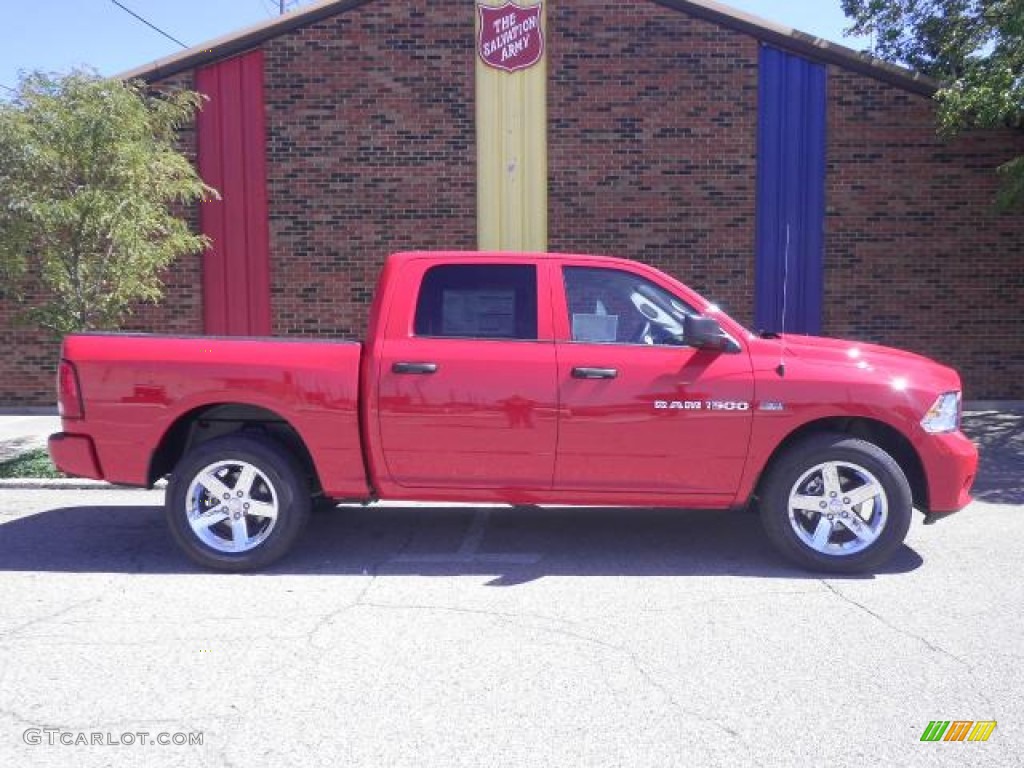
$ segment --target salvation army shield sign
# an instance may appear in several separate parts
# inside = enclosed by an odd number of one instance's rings
[[[486,65],[509,72],[513,72],[531,67],[541,59],[544,49],[544,40],[541,26],[542,4],[525,7],[512,2],[506,2],[500,6],[494,7],[478,4],[479,19],[478,54]]]

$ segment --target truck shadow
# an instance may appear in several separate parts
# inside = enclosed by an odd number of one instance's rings
[[[290,555],[263,574],[491,576],[490,585],[511,586],[550,576],[676,576],[731,575],[762,578],[815,579],[822,577],[787,565],[769,546],[755,514],[639,509],[571,509],[386,506],[371,508],[345,506],[313,515],[309,525]],[[159,506],[60,507],[0,525],[0,571],[114,572],[119,573],[203,573],[173,545]],[[906,545],[879,573],[905,573],[920,567],[923,559]],[[862,574],[845,578],[873,578]]]
[[[1006,410],[964,411],[962,429],[978,446],[980,454],[979,470],[972,492],[975,498],[988,503],[1001,504],[1024,504],[1024,410]]]

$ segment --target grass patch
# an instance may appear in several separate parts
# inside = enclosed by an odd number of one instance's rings
[[[27,452],[7,461],[0,463],[0,479],[31,478],[61,478],[66,476],[55,468],[45,448],[39,448]]]

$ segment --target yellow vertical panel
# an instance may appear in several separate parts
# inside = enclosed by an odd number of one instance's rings
[[[548,201],[547,126],[546,92],[547,76],[547,48],[545,39],[545,54],[535,66],[524,72],[522,101],[526,116],[523,133],[524,177],[524,248],[528,250],[547,251]],[[542,29],[547,36],[546,13],[542,12]]]
[[[501,102],[499,90],[500,82],[494,75],[503,74],[489,70],[476,55],[476,89],[477,191],[477,214],[478,248],[482,250],[496,250],[500,241],[500,190],[501,172],[499,160],[501,156],[498,131],[502,122],[498,113]],[[476,14],[479,27],[479,14]]]
[[[541,29],[545,38],[545,51],[540,61],[528,69],[510,73],[488,66],[476,55],[477,214],[478,248],[485,250],[543,251],[547,249],[547,151],[546,122],[547,42],[546,9],[541,10]],[[501,6],[505,0],[484,0],[484,5]]]

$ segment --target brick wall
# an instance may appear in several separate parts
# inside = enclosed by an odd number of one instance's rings
[[[38,406],[54,403],[56,398],[55,387],[56,368],[59,356],[59,344],[46,333],[22,325],[16,321],[18,310],[9,302],[0,299],[0,407]]]
[[[275,335],[361,337],[379,266],[388,252],[402,249],[475,247],[475,192],[473,4],[438,10],[430,3],[381,0],[262,43],[265,54],[272,296]],[[758,41],[751,36],[650,3],[573,0],[548,7],[550,249],[602,253],[645,260],[675,274],[749,324],[753,309]],[[969,398],[1024,396],[1024,216],[993,211],[994,166],[1024,148],[1024,134],[1005,130],[945,141],[936,138],[930,100],[830,65],[825,308],[825,333],[893,344],[928,354],[962,369]],[[0,306],[0,405],[52,402],[56,346],[30,332],[9,330],[10,307]],[[192,334],[201,331],[201,258],[181,259],[168,276],[167,298],[160,307],[140,307],[130,328]],[[191,72],[174,79],[191,86]]]
[[[1000,397],[1024,400],[1024,215],[1021,210],[1001,212],[992,204],[999,184],[993,169],[1016,154],[1024,153],[1024,131],[980,131],[947,141],[936,136],[933,101],[831,65],[829,69],[828,153],[824,333],[898,346],[936,358],[957,368],[964,380],[966,398]]]
[[[624,3],[583,0],[551,4],[549,11],[549,246],[551,250],[615,255],[646,261],[674,275],[721,305],[743,323],[752,317],[756,177],[758,42],[750,37],[648,2]]]
[[[389,252],[423,248],[475,248],[474,6],[465,2],[455,9],[425,11],[432,3],[376,2],[265,43],[272,304],[275,334],[359,338],[363,333],[379,269]]]

